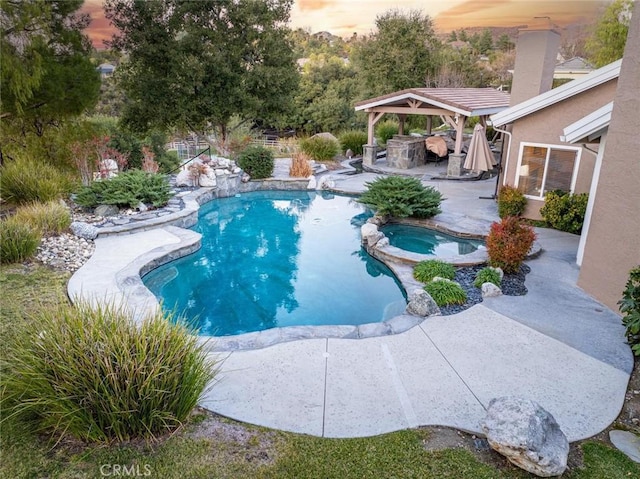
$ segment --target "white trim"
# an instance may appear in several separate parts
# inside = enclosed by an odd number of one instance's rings
[[[537,196],[525,194],[523,195],[528,199],[544,201],[544,196],[546,181],[551,149],[555,150],[574,151],[576,154],[574,161],[570,186],[570,193],[574,194],[577,177],[579,171],[582,148],[570,146],[549,144],[526,142],[522,141],[520,144],[514,184],[515,189],[519,187],[520,169],[522,165],[523,151],[525,147],[534,147],[545,148],[547,151],[545,158],[542,182],[541,185],[541,194]]]
[[[613,106],[613,102],[611,102],[577,121],[569,125],[563,129],[563,135],[560,137],[561,141],[569,143],[587,143],[592,142],[601,136],[610,123]]]
[[[565,84],[534,97],[502,111],[491,116],[492,123],[497,126],[501,126],[512,122],[523,117],[593,88],[606,82],[615,79],[619,77],[622,59],[612,63],[590,73],[582,78],[571,81]]]
[[[607,135],[607,129],[601,136],[600,144],[597,155],[591,182],[588,201],[578,248],[577,253],[576,262],[578,266],[581,266],[583,259],[585,248],[587,243],[591,219],[595,202],[599,180],[600,173],[606,145]]]

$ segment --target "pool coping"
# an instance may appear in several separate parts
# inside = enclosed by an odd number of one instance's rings
[[[136,321],[141,321],[143,317],[161,307],[161,303],[143,283],[142,277],[157,267],[195,252],[200,248],[201,235],[188,229],[197,223],[200,207],[212,200],[233,195],[226,191],[221,192],[215,188],[200,188],[181,195],[185,208],[173,214],[138,222],[132,225],[105,228],[98,237],[123,236],[156,229],[163,229],[177,237],[179,242],[150,250],[132,260],[127,266],[113,273],[123,302],[132,313]],[[351,325],[287,326],[229,336],[198,336],[207,351],[218,352],[265,348],[279,343],[303,339],[330,338],[358,339],[398,334],[406,331],[421,323],[428,317],[440,314],[439,311],[429,316],[417,316],[405,313],[384,321]],[[379,245],[365,246],[369,254],[390,268],[409,298],[415,290],[422,290],[424,285],[413,278],[412,266],[419,261],[436,258],[437,256],[414,253],[388,245],[384,246],[382,241]],[[308,184],[308,180],[267,179],[245,183],[246,187],[236,193],[271,190],[292,191],[315,191],[300,186]],[[480,238],[485,236],[478,232],[461,231],[444,215],[426,220],[405,220],[396,222],[426,227],[456,236]],[[477,254],[473,263],[459,260],[455,265],[481,264],[487,261],[486,251],[477,251],[466,256]],[[331,189],[332,193],[356,196],[360,195]],[[71,298],[82,295],[81,291],[72,292],[69,286]],[[449,262],[455,258],[443,258]],[[281,188],[286,183],[289,189]]]

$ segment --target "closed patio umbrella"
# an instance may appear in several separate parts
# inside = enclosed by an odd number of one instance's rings
[[[468,170],[479,172],[488,171],[494,168],[493,167],[494,157],[487,140],[484,127],[479,122],[475,127],[468,149],[465,161],[463,167]]]

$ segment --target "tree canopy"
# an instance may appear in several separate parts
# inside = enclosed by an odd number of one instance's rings
[[[135,130],[146,131],[154,127],[165,129],[171,127],[185,128],[201,134],[212,127],[216,128],[222,140],[226,139],[228,123],[235,113],[246,119],[270,119],[287,110],[298,78],[291,46],[287,38],[289,31],[287,27],[292,0],[217,0],[213,1],[163,0],[136,1],[105,0],[106,15],[121,32],[113,39],[112,46],[128,54],[128,60],[120,65],[120,76],[127,98],[123,113],[123,121]]]
[[[628,32],[632,6],[632,0],[614,0],[607,8],[597,24],[592,35],[586,42],[586,49],[589,53],[589,60],[598,68],[622,58]]]
[[[353,47],[352,59],[363,87],[363,98],[381,95],[403,89],[424,86],[426,77],[433,73],[434,64],[433,58],[440,44],[435,35],[431,18],[418,10],[403,11],[394,9],[379,15],[375,20],[377,31],[369,37],[358,41]]]
[[[98,97],[100,82],[99,76],[89,58],[92,47],[83,30],[88,24],[90,17],[77,13],[84,0],[1,0],[0,23],[1,27],[0,44],[2,57],[1,68],[0,97],[3,119],[22,120],[40,133],[46,124],[77,115],[94,105]]]

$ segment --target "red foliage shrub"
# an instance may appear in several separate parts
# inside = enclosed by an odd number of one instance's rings
[[[520,266],[530,249],[536,237],[532,228],[524,224],[516,217],[511,216],[503,219],[499,223],[495,222],[492,224],[491,229],[486,241],[486,245],[489,257],[489,264],[494,267],[501,267],[505,273],[514,273],[518,271]]]

